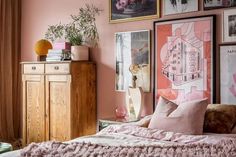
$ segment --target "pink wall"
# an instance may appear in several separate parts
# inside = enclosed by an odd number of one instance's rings
[[[77,13],[78,9],[86,3],[92,3],[103,10],[102,14],[97,18],[97,24],[100,36],[100,42],[98,48],[94,48],[91,53],[93,62],[94,60],[97,64],[97,70],[98,78],[97,82],[98,116],[100,118],[105,117],[109,117],[114,116],[115,112],[116,105],[120,105],[125,103],[125,94],[122,92],[115,92],[115,64],[114,41],[114,33],[116,32],[138,30],[148,29],[153,30],[153,21],[158,20],[158,19],[130,22],[114,24],[109,24],[109,0],[39,0],[22,0],[22,39],[21,43],[22,47],[21,51],[22,53],[22,61],[29,61],[36,60],[36,56],[34,52],[33,47],[37,40],[44,38],[44,34],[47,29],[48,25],[54,24],[60,22],[64,23],[68,21],[69,15]],[[215,10],[211,11],[203,11],[188,13],[164,17],[167,18],[175,18],[211,14],[217,14],[217,43],[221,43],[221,16],[222,10]],[[152,93],[146,93],[145,96],[146,110],[144,111],[148,114],[152,112]],[[202,10],[202,5],[200,4],[199,8]],[[199,4],[204,0],[199,0]],[[218,50],[214,53],[218,54]],[[217,60],[219,58],[217,54]],[[219,78],[218,74],[216,78]],[[219,91],[217,88],[217,94]]]

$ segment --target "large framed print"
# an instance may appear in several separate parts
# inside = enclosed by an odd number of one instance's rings
[[[236,0],[204,0],[204,5],[203,3],[204,9],[205,10],[215,9],[224,8],[235,7],[236,5]]]
[[[224,104],[236,104],[236,63],[236,45],[220,45],[220,93],[221,103]]]
[[[109,19],[110,23],[125,22],[139,20],[149,19],[154,18],[158,18],[160,10],[159,9],[159,0],[109,0],[110,9],[109,14]]]
[[[116,78],[115,85],[116,91],[125,91],[129,88],[128,87],[133,85],[133,75],[135,75],[136,79],[136,86],[138,87],[142,87],[143,92],[150,92],[150,30],[140,30],[142,31],[120,32],[116,33],[115,36],[115,42],[116,46],[115,50],[116,54]]]
[[[189,12],[198,11],[198,0],[180,0],[182,1],[178,0],[164,0],[163,3],[163,14],[166,15],[176,14],[181,13],[185,13]]]
[[[208,98],[209,103],[213,103],[215,94],[214,89],[214,67],[215,31],[215,15],[208,15],[210,16],[205,16],[172,20],[158,21],[154,22],[155,51],[154,53],[155,57],[154,62],[155,66],[154,73],[154,105],[157,99],[162,96],[178,104],[181,103],[199,99]]]
[[[223,32],[222,30],[223,34],[222,36],[223,38],[223,42],[235,42],[236,40],[236,11],[235,9],[231,9],[229,10],[224,10],[223,21]]]

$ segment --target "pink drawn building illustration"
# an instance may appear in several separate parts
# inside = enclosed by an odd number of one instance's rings
[[[193,44],[195,43],[191,41],[191,43],[186,41],[179,36],[170,36],[172,37],[168,37],[167,50],[167,54],[165,59],[163,63],[162,70],[163,75],[167,77],[174,85],[179,85],[187,83],[198,79],[201,78],[202,71],[201,64],[201,59],[202,57],[199,48],[198,48]]]

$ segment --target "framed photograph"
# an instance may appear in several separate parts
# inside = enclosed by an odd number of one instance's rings
[[[220,93],[221,103],[224,104],[235,104],[236,102],[236,62],[236,45],[231,45],[227,44],[229,45],[220,45]]]
[[[236,0],[204,0],[204,5],[203,3],[204,9],[205,10],[217,9],[222,8],[227,8],[236,6]]]
[[[225,42],[235,42],[236,40],[236,13],[235,9],[232,9],[228,10],[224,10],[223,21],[224,21],[223,24],[223,32],[222,30],[223,34],[222,37],[223,37],[222,41]]]
[[[137,77],[136,78],[136,87],[142,87],[143,92],[150,92],[150,30],[141,30],[143,31],[124,32],[120,32],[115,34],[116,50],[115,48],[116,56],[116,76],[115,87],[117,91],[125,91],[129,88],[128,87],[133,85],[133,76]]]
[[[182,13],[197,11],[198,11],[198,0],[180,0],[182,1],[178,0],[164,0],[163,3],[163,13],[164,15],[168,15]]]
[[[131,21],[147,19],[154,18],[158,18],[159,16],[159,0],[109,0],[110,4],[109,19],[110,23],[124,22]]]
[[[214,60],[215,36],[215,18],[214,14],[209,16],[203,16],[172,20],[158,21],[154,22],[154,39],[155,37],[154,46],[155,44],[154,61],[155,66],[154,73],[154,106],[159,96],[162,96],[178,104],[180,103],[187,102],[199,99],[208,98],[209,103],[213,103],[215,98],[214,86]]]

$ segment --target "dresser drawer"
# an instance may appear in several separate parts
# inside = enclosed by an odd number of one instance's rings
[[[24,64],[23,67],[23,73],[26,74],[43,74],[44,72],[44,64]]]
[[[68,63],[64,63],[62,64],[46,64],[45,67],[45,73],[48,74],[69,74],[70,72],[70,64]]]

